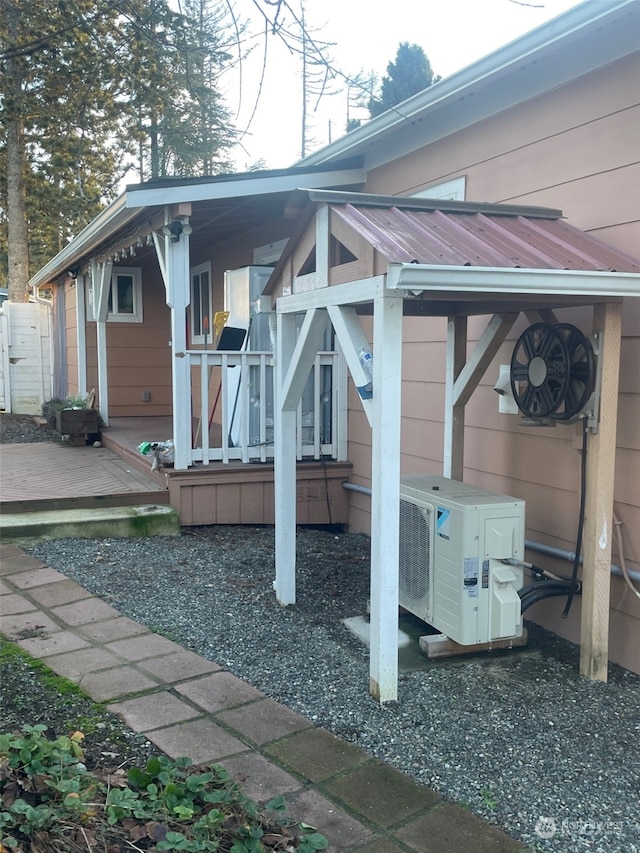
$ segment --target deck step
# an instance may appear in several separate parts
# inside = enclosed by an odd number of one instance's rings
[[[66,538],[119,538],[137,536],[171,536],[180,534],[180,522],[176,510],[168,506],[146,504],[142,505],[93,509],[72,509],[25,513],[3,513],[0,517],[0,537],[4,543],[11,543],[23,546],[38,540]]]
[[[158,505],[169,505],[169,495],[168,491],[159,490],[155,492],[144,491],[98,495],[85,495],[77,497],[63,497],[28,499],[18,499],[2,501],[0,505],[0,515],[63,510],[98,509],[104,510],[111,507],[132,506],[147,504],[151,502]]]

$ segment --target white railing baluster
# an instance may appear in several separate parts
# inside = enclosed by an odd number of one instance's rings
[[[313,413],[313,431],[314,459],[319,459],[321,455],[321,416],[322,412],[321,405],[321,388],[322,384],[321,361],[321,357],[319,353],[315,358],[312,376],[314,384],[313,389],[314,410]]]
[[[274,457],[273,424],[267,424],[268,400],[274,397],[268,374],[273,378],[273,358],[272,353],[203,351],[199,350],[187,352],[190,375],[194,391],[199,388],[200,403],[198,425],[192,432],[192,445],[189,464],[220,461],[226,464],[235,459],[247,463],[253,460],[265,462]],[[300,460],[311,457],[319,459],[326,455],[336,458],[339,451],[339,431],[345,415],[339,409],[344,403],[338,375],[340,360],[338,353],[317,353],[312,370],[312,389],[313,411],[303,416],[302,399],[297,410],[296,456]],[[214,369],[220,370],[220,387],[216,409],[220,416],[221,441],[211,446],[209,433],[212,399],[210,379]],[[328,365],[331,371],[330,398],[330,441],[323,441],[323,429],[326,413],[325,391],[327,384],[325,373]],[[193,419],[197,418],[197,410],[193,411]],[[200,369],[200,376],[198,380],[196,367]],[[309,426],[314,432],[309,437]]]

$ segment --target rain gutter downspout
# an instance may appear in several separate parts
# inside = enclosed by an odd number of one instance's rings
[[[573,563],[575,556],[575,552],[536,542],[532,540],[525,539],[525,547],[530,550]],[[341,485],[347,490],[371,496],[371,488],[349,482],[345,482]],[[611,573],[620,577],[624,577],[622,568],[612,563],[610,567]],[[627,569],[627,573],[632,580],[640,581],[640,571],[636,570]]]

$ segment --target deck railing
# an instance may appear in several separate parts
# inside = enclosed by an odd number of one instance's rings
[[[274,455],[274,415],[273,354],[268,352],[232,352],[191,350],[186,353],[190,364],[192,412],[191,464],[199,463],[239,461],[244,462],[272,460]],[[338,355],[334,352],[322,352],[317,354],[298,409],[297,452],[298,459],[336,458],[338,427],[338,385],[336,373]]]

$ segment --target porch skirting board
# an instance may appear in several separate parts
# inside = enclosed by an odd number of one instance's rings
[[[178,512],[182,526],[218,524],[275,524],[274,497],[274,466],[268,463],[230,464],[214,463],[209,466],[182,471],[166,471],[170,503]],[[297,524],[348,524],[349,497],[341,484],[350,478],[352,467],[350,463],[325,461],[298,462],[297,469]]]
[[[102,443],[132,467],[145,474],[168,491],[168,501],[178,512],[182,526],[218,524],[275,524],[273,463],[212,462],[207,465],[197,465],[187,470],[162,469],[152,473],[150,459],[141,455],[137,448],[141,440],[170,434],[171,423],[169,418],[114,418],[109,428],[102,432]],[[297,463],[297,524],[347,524],[349,520],[349,495],[341,484],[351,478],[352,466],[350,462],[320,461],[310,460]]]

